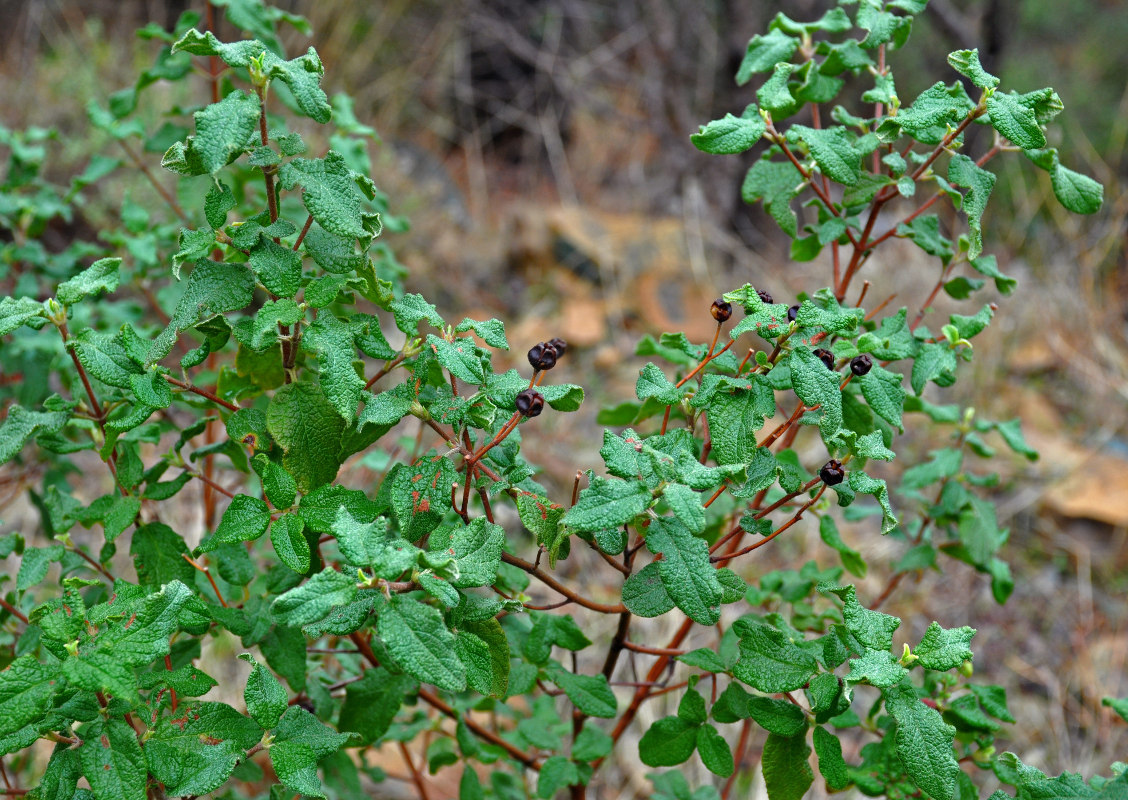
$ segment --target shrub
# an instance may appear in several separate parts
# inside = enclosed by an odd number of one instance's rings
[[[981,218],[996,178],[985,166],[1002,151],[1022,150],[1069,210],[1089,214],[1101,206],[1101,186],[1063,166],[1042,131],[1063,107],[1053,89],[1004,93],[971,50],[948,56],[958,77],[902,104],[885,56],[904,45],[923,0],[862,1],[803,24],[780,14],[750,43],[736,80],[765,76],[749,108],[707,124],[690,138],[701,151],[731,155],[767,143],[741,190],[790,236],[795,260],[831,251],[832,284],[794,300],[746,284],[717,298],[711,343],[672,334],[642,340],[638,353],[658,359],[640,370],[634,400],[604,411],[603,468],[578,476],[570,497],[552,498],[521,447],[521,428],[580,407],[584,389],[551,379],[567,342],[526,343],[529,367],[495,370],[494,353],[511,349],[502,321],[448,318],[422,295],[404,292],[395,255],[376,240],[384,226],[403,227],[369,176],[365,137],[346,97],[327,98],[316,51],[286,60],[273,27],[303,20],[253,3],[226,5],[228,18],[253,38],[223,43],[186,13],[173,33],[144,29],[165,44],[152,68],[89,115],[165,198],[173,222],[134,203],[122,208],[122,228],[103,233],[112,253],[85,242],[52,254],[36,240],[46,225],[123,163],[100,155],[66,191],[39,178],[43,132],[2,132],[9,154],[2,212],[13,239],[4,248],[0,362],[10,400],[0,432],[0,459],[24,469],[48,545],[0,538],[11,571],[3,599],[0,743],[37,798],[366,796],[360,781],[387,777],[355,755],[394,741],[420,797],[428,795],[423,775],[461,762],[460,797],[584,796],[647,700],[675,691],[678,710],[642,730],[636,756],[650,768],[673,767],[696,757],[719,781],[692,790],[679,770],[652,773],[656,798],[729,797],[764,732],[760,764],[771,800],[802,797],[815,781],[810,749],[827,790],[948,800],[975,794],[973,776],[988,771],[1023,796],[1114,796],[1128,778],[1048,777],[992,744],[1008,713],[1003,689],[972,683],[972,628],[931,625],[918,642],[895,637],[902,620],[876,610],[905,574],[958,560],[988,575],[1000,603],[1013,587],[993,509],[964,461],[992,454],[991,435],[1031,459],[1017,420],[994,422],[924,399],[926,385],[949,386],[997,309],[990,303],[930,330],[922,324],[940,292],[964,300],[990,282],[1004,295],[1016,285],[983,250]],[[871,283],[855,286],[871,254],[896,237],[939,259],[937,284],[920,312],[862,307]],[[866,529],[904,542],[885,592],[865,605],[844,575],[865,576],[867,563],[839,534],[837,505]],[[757,571],[752,553],[798,525],[814,525],[839,566]],[[189,80],[194,65],[207,66],[211,103],[171,110],[153,132],[138,120],[139,101],[154,82]],[[952,443],[904,472],[893,494],[881,472],[907,423],[949,427]],[[335,482],[345,459],[367,451],[388,463],[371,492]],[[250,665],[240,703],[206,699],[230,650]],[[206,536],[190,548],[178,493],[195,480],[205,485]],[[91,455],[112,477],[112,491],[85,503],[76,493]],[[606,570],[590,579],[556,570],[578,548],[593,551]],[[968,228],[951,239],[932,207],[949,202]],[[143,156],[156,148],[179,185],[169,193]],[[985,153],[962,153],[971,124],[994,131]],[[305,120],[337,127],[313,156]],[[866,84],[858,105],[832,105],[848,80]],[[675,619],[670,639],[656,643],[647,619]],[[419,446],[406,458],[389,442],[417,430]],[[798,437],[822,442],[823,457],[799,458]],[[102,529],[100,548],[74,526]],[[632,681],[628,658],[648,667]],[[803,110],[809,123],[779,124]]]

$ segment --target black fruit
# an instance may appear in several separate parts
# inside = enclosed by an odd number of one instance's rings
[[[828,486],[833,486],[839,484],[844,480],[845,472],[841,463],[837,460],[831,459],[820,469],[819,474],[820,479]]]
[[[814,350],[814,354],[821,360],[828,369],[833,370],[835,360],[833,354],[829,351],[820,347],[819,349]]]
[[[866,374],[871,370],[873,363],[871,356],[867,354],[862,354],[853,358],[850,363],[850,368],[853,374],[860,377]]]
[[[527,356],[530,364],[537,370],[550,370],[556,363],[559,353],[556,347],[551,342],[541,342],[531,348],[528,352]]]
[[[557,350],[557,359],[563,357],[567,349],[567,344],[565,340],[559,337],[555,337],[547,342],[547,344],[551,345]]]
[[[797,314],[800,307],[798,304],[788,307],[787,317],[789,322],[794,322],[797,318]]]
[[[530,388],[519,393],[515,399],[516,410],[523,416],[530,418],[538,416],[542,412],[545,403],[543,395],[534,389]]]
[[[722,299],[717,299],[712,303],[710,311],[714,319],[720,322],[725,322],[731,317],[732,311],[732,305]]]
[[[761,301],[767,304],[773,304],[774,302],[772,295],[764,290],[760,289],[756,291],[756,292]]]

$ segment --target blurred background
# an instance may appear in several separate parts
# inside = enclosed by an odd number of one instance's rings
[[[547,484],[568,485],[576,469],[598,466],[599,407],[632,396],[639,359],[629,356],[641,334],[684,329],[695,341],[712,334],[711,299],[747,281],[770,291],[779,303],[829,282],[828,262],[791,263],[786,239],[760,210],[742,204],[739,184],[758,151],[725,158],[698,153],[687,139],[697,126],[753,102],[753,87],[736,87],[733,77],[748,40],[782,10],[796,20],[816,19],[829,4],[813,0],[682,2],[671,0],[394,0],[387,2],[282,2],[277,4],[311,20],[312,38],[287,29],[284,44],[291,56],[314,45],[326,65],[325,89],[352,94],[357,118],[378,130],[374,179],[412,228],[389,239],[408,270],[407,289],[424,292],[446,316],[504,319],[515,350],[558,335],[572,344],[560,377],[586,386],[585,410],[530,432]],[[904,102],[935,81],[956,79],[944,60],[950,50],[978,47],[985,66],[1019,92],[1053,85],[1066,105],[1049,135],[1067,165],[1104,183],[1105,207],[1093,217],[1071,216],[1054,201],[1047,175],[1010,153],[991,164],[1001,174],[985,218],[986,248],[1021,285],[1000,303],[1000,310],[961,381],[934,401],[971,405],[994,419],[1022,418],[1028,439],[1043,455],[1034,465],[1001,457],[989,466],[1003,476],[995,493],[1018,588],[1006,607],[994,605],[986,577],[958,566],[905,583],[884,607],[920,632],[930,620],[975,626],[976,675],[1012,689],[1011,710],[1019,720],[1002,745],[1054,775],[1065,768],[1090,776],[1128,752],[1128,737],[1099,698],[1128,695],[1128,274],[1125,263],[1128,114],[1128,4],[1115,0],[933,0],[915,23],[910,47],[889,57]],[[0,0],[0,123],[10,129],[37,125],[58,131],[47,176],[66,183],[105,142],[86,120],[86,101],[105,99],[151,63],[157,44],[133,35],[147,21],[170,27],[191,3],[153,0]],[[940,267],[913,246],[897,242],[862,275],[913,311],[922,303]],[[153,206],[159,201],[149,186],[123,186],[87,201],[81,215],[48,231],[61,243],[94,233],[120,213],[122,197]],[[800,564],[819,548],[814,524],[771,550],[763,568]],[[915,430],[898,450],[906,465],[942,444]],[[877,561],[887,544],[872,538],[852,543]],[[875,596],[883,581],[874,575],[858,594]],[[944,299],[937,315],[969,308]],[[990,146],[971,140],[973,157]],[[145,155],[157,170],[160,152]]]

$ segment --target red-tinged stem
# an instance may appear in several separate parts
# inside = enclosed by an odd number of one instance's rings
[[[210,572],[210,570],[206,565],[202,565],[195,561],[187,554],[182,554],[182,557],[190,564],[205,575],[212,587],[222,607],[227,608],[228,605],[219,589]]]
[[[401,741],[398,744],[401,755],[410,773],[412,781],[414,784],[421,800],[430,800],[423,777],[419,772],[412,759],[409,751],[405,743]]]
[[[138,168],[180,221],[186,225],[191,225],[191,220],[172,194],[158,179],[149,167],[124,139],[118,139],[118,143],[123,149],[135,167]]]
[[[405,357],[403,353],[400,353],[382,368],[370,379],[366,383],[364,388],[369,389],[377,381],[386,375],[403,361]]]
[[[707,508],[727,489],[727,485],[723,483],[703,504],[703,507]]]
[[[240,406],[221,398],[216,394],[208,390],[180,380],[166,374],[164,377],[171,384],[186,391],[193,393],[206,398],[219,405],[233,412],[240,410]]]
[[[235,496],[232,492],[204,474],[188,470],[185,471],[192,476],[200,480],[208,486],[229,498],[233,499]]]
[[[801,487],[799,491],[786,494],[786,495],[767,507],[759,511],[754,517],[754,519],[760,519],[782,506],[794,498],[808,491],[822,480],[816,477]]]
[[[722,791],[722,800],[729,800],[730,795],[736,779],[740,772],[740,768],[746,755],[750,737],[751,729],[751,719],[743,721],[740,735],[736,749],[736,758],[734,764],[734,771],[726,781]]]
[[[769,447],[789,428],[797,421],[804,412],[808,410],[804,403],[800,401],[791,416],[786,421],[782,423],[762,442],[757,446],[764,447]]]
[[[539,771],[541,766],[534,757],[524,752],[509,742],[465,715],[461,715],[437,696],[424,689],[420,689],[418,693],[419,698],[446,716],[457,721],[462,721],[473,734],[503,749],[512,757],[528,768]]]
[[[707,364],[721,355],[728,350],[735,344],[735,340],[730,340],[719,350],[715,352],[711,352],[696,368],[683,378],[676,384],[676,388],[680,388],[687,382],[699,373]]]
[[[813,498],[806,503],[786,522],[766,537],[740,550],[731,553],[710,557],[710,561],[717,563],[731,560],[765,545],[800,520],[805,512],[819,500],[826,488],[825,483]]]
[[[511,554],[502,552],[502,560],[538,578],[542,583],[578,604],[591,610],[607,614],[620,614],[628,610],[623,604],[612,605],[599,603],[582,596],[565,586],[540,568]]]
[[[664,648],[650,647],[625,640],[623,644],[624,648],[636,652],[653,655],[662,656],[672,656],[674,657],[682,655],[687,651],[675,648]]]
[[[292,248],[293,252],[298,250],[311,227],[314,219],[311,213],[307,218],[307,220]]]
[[[82,559],[88,562],[91,566],[105,577],[112,583],[116,580],[112,573],[111,573],[101,564],[97,560],[90,556],[80,549],[76,547],[73,551],[79,555]]]
[[[28,618],[17,608],[0,597],[0,606],[7,611],[13,616],[22,621],[25,625],[29,624]]]
[[[102,435],[102,440],[105,441],[105,410],[97,399],[85,369],[80,361],[74,348],[66,347],[71,335],[64,320],[57,326],[64,344],[64,348],[69,354],[83,385],[91,406],[91,411]],[[113,449],[104,460],[112,475],[115,484],[123,496],[127,496],[128,492],[121,483],[116,468],[116,453]]]

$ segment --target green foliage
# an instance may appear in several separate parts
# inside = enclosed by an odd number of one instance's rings
[[[583,797],[609,756],[672,768],[695,758],[720,781],[742,778],[756,749],[770,800],[801,798],[820,775],[831,791],[951,800],[972,791],[968,769],[987,768],[1022,797],[1123,793],[1124,780],[1044,775],[991,745],[1008,713],[1004,690],[971,682],[973,628],[930,626],[913,649],[899,618],[867,606],[841,576],[880,572],[893,588],[905,573],[962,562],[985,574],[1001,603],[1014,586],[1001,552],[1008,538],[966,462],[992,452],[984,437],[994,432],[1017,454],[1034,459],[1016,420],[993,422],[925,399],[954,382],[996,306],[928,330],[906,309],[868,312],[845,298],[875,248],[897,236],[939,260],[938,291],[965,300],[992,281],[1002,295],[1016,286],[982,250],[984,214],[996,177],[986,166],[1000,149],[1023,149],[1070,211],[1092,214],[1102,203],[1101,185],[1062,166],[1043,129],[1062,108],[1054,91],[1003,92],[972,50],[951,53],[948,64],[980,92],[974,100],[952,74],[905,103],[885,59],[904,44],[924,1],[844,2],[808,24],[779,15],[749,44],[736,81],[764,78],[745,110],[705,124],[689,140],[704,153],[737,154],[766,143],[741,185],[744,200],[762,203],[805,261],[831,249],[835,284],[803,296],[791,311],[748,283],[721,296],[745,315],[707,347],[676,333],[645,341],[635,398],[605,415],[635,428],[603,432],[602,470],[588,470],[574,496],[555,499],[536,480],[518,428],[581,408],[583,388],[493,362],[511,347],[502,321],[449,318],[423,295],[406,293],[382,237],[389,204],[367,174],[365,136],[347,98],[327,98],[316,51],[286,60],[274,26],[305,21],[252,0],[214,3],[247,38],[223,43],[189,12],[172,32],[145,29],[163,47],[154,66],[90,117],[110,137],[155,153],[179,183],[166,212],[125,203],[122,228],[53,256],[27,243],[121,162],[98,155],[65,195],[39,178],[43,132],[0,132],[10,160],[0,192],[2,286],[0,369],[28,379],[5,390],[0,462],[44,467],[31,497],[41,514],[41,537],[0,537],[7,569],[0,622],[0,742],[6,755],[56,743],[48,762],[17,756],[14,770],[38,798],[361,796],[385,777],[352,752],[396,743],[414,783],[458,763],[461,798]],[[202,57],[223,62],[208,105],[156,110],[168,127],[148,132],[138,112],[155,82],[190,80]],[[749,554],[800,524],[816,524],[825,549],[796,570],[757,572]],[[952,441],[887,484],[901,431],[931,423],[951,430]],[[234,652],[250,666],[240,704],[202,699],[220,682],[205,671]],[[832,104],[851,77],[864,82],[865,119],[838,105],[806,125],[777,126],[804,107]],[[104,464],[109,493],[81,502],[70,456],[85,449]],[[338,484],[342,464],[362,452],[387,465],[376,487]],[[718,798],[677,771],[651,774],[657,798]],[[638,734],[637,755],[620,742],[664,685],[678,705]],[[339,119],[331,148],[315,154],[287,121],[287,111],[321,126]],[[205,535],[189,547],[181,489],[205,486]],[[894,564],[869,564],[860,531],[904,543]],[[973,123],[991,126],[1003,146],[968,155],[963,132]],[[577,548],[594,550],[599,576],[559,570]],[[944,200],[966,219],[966,234],[921,211]],[[672,615],[681,628],[667,644],[652,639],[645,620]],[[693,626],[718,633],[710,646],[681,649]],[[571,606],[539,602],[543,588]],[[651,666],[634,680],[627,659]],[[404,434],[419,444],[399,458]],[[1126,718],[1125,700],[1107,699]]]

